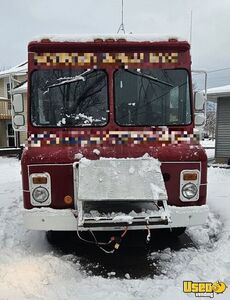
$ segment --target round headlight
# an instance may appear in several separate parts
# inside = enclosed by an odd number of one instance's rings
[[[194,198],[196,195],[198,191],[197,186],[194,184],[192,183],[189,183],[185,184],[182,188],[182,193],[185,198],[190,199]]]
[[[49,197],[49,193],[47,189],[43,187],[40,186],[36,188],[33,191],[32,196],[35,201],[41,203],[45,202]]]

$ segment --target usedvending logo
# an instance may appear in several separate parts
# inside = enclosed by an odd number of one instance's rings
[[[225,291],[227,287],[227,285],[223,282],[213,282],[215,283],[209,282],[198,282],[188,281],[184,281],[183,284],[183,292],[186,293],[195,294],[196,297],[208,297],[213,298],[215,294],[223,294]]]

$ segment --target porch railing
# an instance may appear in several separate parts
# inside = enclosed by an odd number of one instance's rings
[[[4,99],[0,99],[0,119],[11,119],[11,104],[10,100]]]

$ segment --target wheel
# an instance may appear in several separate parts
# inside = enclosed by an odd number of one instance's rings
[[[181,235],[185,232],[186,228],[187,227],[177,227],[179,228],[174,228],[170,229],[170,234],[175,237],[177,237]]]
[[[46,233],[46,237],[49,243],[53,245],[64,245],[69,243],[74,240],[75,237],[76,239],[76,235],[75,232],[67,231],[47,231]]]
[[[60,231],[47,231],[46,233],[46,237],[49,243],[53,245],[60,243],[61,239],[61,235],[64,233]]]

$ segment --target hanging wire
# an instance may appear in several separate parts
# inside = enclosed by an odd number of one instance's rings
[[[93,244],[97,246],[99,249],[108,254],[113,254],[120,246],[122,240],[126,234],[128,230],[128,224],[126,227],[124,231],[121,235],[120,237],[111,236],[108,242],[98,242],[95,235],[93,231],[89,230],[93,238],[93,240],[94,241],[83,238],[80,234],[78,226],[78,221],[77,219],[76,226],[77,224],[76,232],[79,239],[89,244]],[[109,250],[105,249],[104,247],[113,244],[111,243],[115,243],[115,246],[114,244],[113,249]]]
[[[122,33],[125,34],[124,19],[124,5],[123,0],[122,0],[122,4],[121,15],[121,23],[118,29],[117,34],[120,32],[124,32]]]

